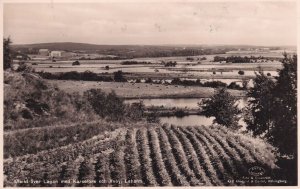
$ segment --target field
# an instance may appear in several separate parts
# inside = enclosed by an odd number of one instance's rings
[[[94,88],[98,88],[102,90],[107,93],[113,90],[120,96],[128,99],[133,98],[194,98],[206,98],[210,96],[214,93],[214,89],[209,87],[187,86],[168,85],[156,84],[135,83],[119,82],[105,82],[83,81],[59,80],[48,80],[48,82],[59,87],[58,88],[69,93],[76,92],[82,93],[87,90]],[[229,91],[235,96],[243,96],[245,95],[243,91],[233,90]]]
[[[270,61],[258,63],[246,63],[248,64],[240,63],[226,63],[212,62],[213,56],[211,55],[207,55],[207,60],[196,60],[201,58],[200,56],[192,56],[195,60],[187,61],[185,57],[172,57],[150,58],[144,58],[125,60],[80,60],[80,65],[76,66],[72,66],[72,61],[59,61],[55,62],[47,61],[28,61],[31,63],[38,63],[31,66],[37,71],[54,72],[68,72],[72,71],[83,72],[87,70],[97,73],[112,73],[121,70],[126,73],[133,73],[141,75],[151,74],[149,75],[164,78],[167,74],[170,77],[190,77],[197,78],[202,77],[209,78],[213,77],[222,78],[239,78],[238,70],[242,70],[247,71],[244,76],[253,77],[254,75],[253,71],[257,71],[259,67],[268,72],[274,73],[281,68],[281,63],[277,61]],[[123,61],[149,62],[151,64],[143,65],[121,65]],[[163,62],[176,61],[177,65],[174,67],[165,67],[160,63]],[[109,69],[105,69],[105,65],[109,67]],[[218,73],[213,74],[213,70]]]
[[[257,183],[250,183],[250,179],[239,179],[243,176],[249,176],[248,169],[257,165],[263,168],[270,175],[276,169],[275,162],[275,157],[272,151],[273,147],[258,139],[254,139],[217,126],[211,127],[183,127],[169,126],[149,127],[134,125],[130,127],[116,128],[108,132],[104,132],[82,141],[73,141],[66,145],[47,150],[41,150],[35,153],[23,155],[12,158],[6,158],[4,162],[5,186],[15,187],[50,186],[203,186],[238,185],[257,185]]]

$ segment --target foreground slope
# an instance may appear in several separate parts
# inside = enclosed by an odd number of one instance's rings
[[[189,127],[163,126],[161,127],[148,127],[118,128],[113,131],[98,135],[86,140],[53,149],[41,151],[35,154],[20,156],[4,160],[5,186],[169,186],[234,185],[252,185],[251,183],[237,182],[231,182],[232,180],[239,179],[243,176],[249,176],[249,168],[260,165],[268,174],[272,174],[272,170],[276,168],[275,163],[275,157],[272,152],[273,148],[269,145],[259,140],[242,135],[233,133],[224,128],[218,127]]]

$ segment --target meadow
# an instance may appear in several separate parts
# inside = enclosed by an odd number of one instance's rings
[[[156,98],[206,98],[210,96],[214,93],[214,89],[207,87],[189,86],[171,85],[155,84],[139,83],[117,82],[107,82],[85,81],[58,80],[49,80],[48,82],[69,93],[76,92],[82,93],[87,90],[94,88],[98,88],[102,90],[107,93],[113,90],[120,96],[127,99],[135,99]],[[242,91],[234,90],[229,91],[235,96],[243,96],[246,94]]]

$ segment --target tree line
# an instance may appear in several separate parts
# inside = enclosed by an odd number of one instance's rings
[[[229,56],[227,57],[215,56],[213,60],[213,62],[218,62],[235,63],[253,63],[261,61],[263,61],[265,62],[269,60],[276,60],[276,58],[266,58],[262,56],[257,57],[253,56],[247,57],[249,56],[243,56],[245,57],[239,56]]]

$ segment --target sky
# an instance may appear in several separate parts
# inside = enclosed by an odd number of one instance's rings
[[[152,45],[164,45],[189,44],[193,45],[204,44],[212,45],[217,44],[234,45],[234,44],[274,46],[281,45],[297,45],[297,8],[296,3],[291,1],[283,2],[257,2],[190,2],[186,3],[182,2],[154,2],[142,3],[138,2],[84,3],[4,3],[4,15],[3,19],[4,37],[10,36],[14,44],[26,44],[52,42],[76,42],[96,44],[122,45],[127,44]]]

